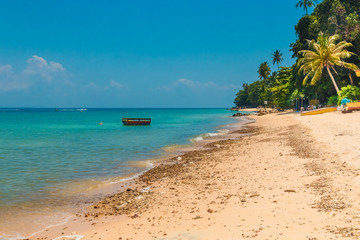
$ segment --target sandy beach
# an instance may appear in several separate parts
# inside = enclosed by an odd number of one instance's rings
[[[233,132],[230,139],[209,143],[200,149],[192,151],[164,162],[136,179],[125,191],[108,197],[88,208],[86,212],[73,217],[67,223],[49,228],[28,238],[30,239],[54,239],[58,240],[73,239],[122,239],[161,239],[165,240],[216,239],[305,239],[309,240],[332,239],[360,239],[360,187],[359,148],[357,143],[360,139],[358,123],[360,119],[360,112],[341,114],[336,112],[313,116],[303,116],[293,113],[275,113],[262,116],[251,116],[255,121]]]
[[[75,1],[71,0],[49,1],[8,0],[1,2],[2,32],[0,45],[0,240],[236,240],[247,239],[270,240],[319,240],[360,239],[360,0],[230,1]]]

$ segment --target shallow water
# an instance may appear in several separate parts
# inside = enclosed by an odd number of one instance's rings
[[[150,165],[144,160],[157,158],[180,145],[188,144],[219,132],[220,127],[236,121],[230,117],[232,112],[221,109],[89,109],[85,111],[78,109],[67,109],[59,111],[52,109],[0,109],[0,236],[14,222],[6,220],[10,215],[28,213],[43,215],[48,212],[55,212],[56,207],[61,206],[62,211],[56,211],[62,219],[67,213],[67,208],[90,200],[87,193],[104,185],[124,178],[148,169]],[[122,117],[152,117],[152,122],[150,126],[123,126],[121,121]],[[15,231],[16,226],[10,231]]]

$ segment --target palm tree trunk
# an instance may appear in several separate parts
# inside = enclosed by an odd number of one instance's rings
[[[349,77],[350,79],[351,85],[354,85],[351,73],[349,73]]]
[[[329,70],[329,66],[326,67],[329,75],[332,80],[333,83],[338,95],[339,95],[339,89],[332,74],[331,73],[330,68]]]

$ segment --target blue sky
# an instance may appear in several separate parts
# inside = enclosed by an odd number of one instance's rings
[[[266,61],[271,62],[271,54],[278,48],[285,55],[283,64],[288,66],[294,63],[288,46],[296,39],[294,27],[304,12],[294,7],[297,1],[288,0],[270,1],[260,0],[254,1],[224,0],[220,1],[188,0],[175,1],[163,0],[124,1],[118,0],[86,1],[63,0],[41,1],[2,0],[0,4],[0,107],[227,107],[232,106],[235,95],[242,85],[258,79],[257,69],[261,62]]]

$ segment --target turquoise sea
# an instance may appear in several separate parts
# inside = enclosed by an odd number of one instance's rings
[[[227,125],[235,121],[231,116],[231,112],[224,109],[60,109],[56,111],[52,109],[0,109],[0,239],[15,233],[22,234],[10,226],[15,223],[8,217],[28,212],[33,214],[41,212],[45,209],[56,209],[56,205],[69,204],[76,205],[83,194],[89,190],[105,182],[111,183],[148,169],[151,165],[146,160],[158,158],[166,154],[166,149],[187,144],[205,133],[216,134]],[[123,117],[152,117],[152,122],[150,126],[124,126],[121,121]],[[82,202],[90,201],[87,197],[83,197]]]

